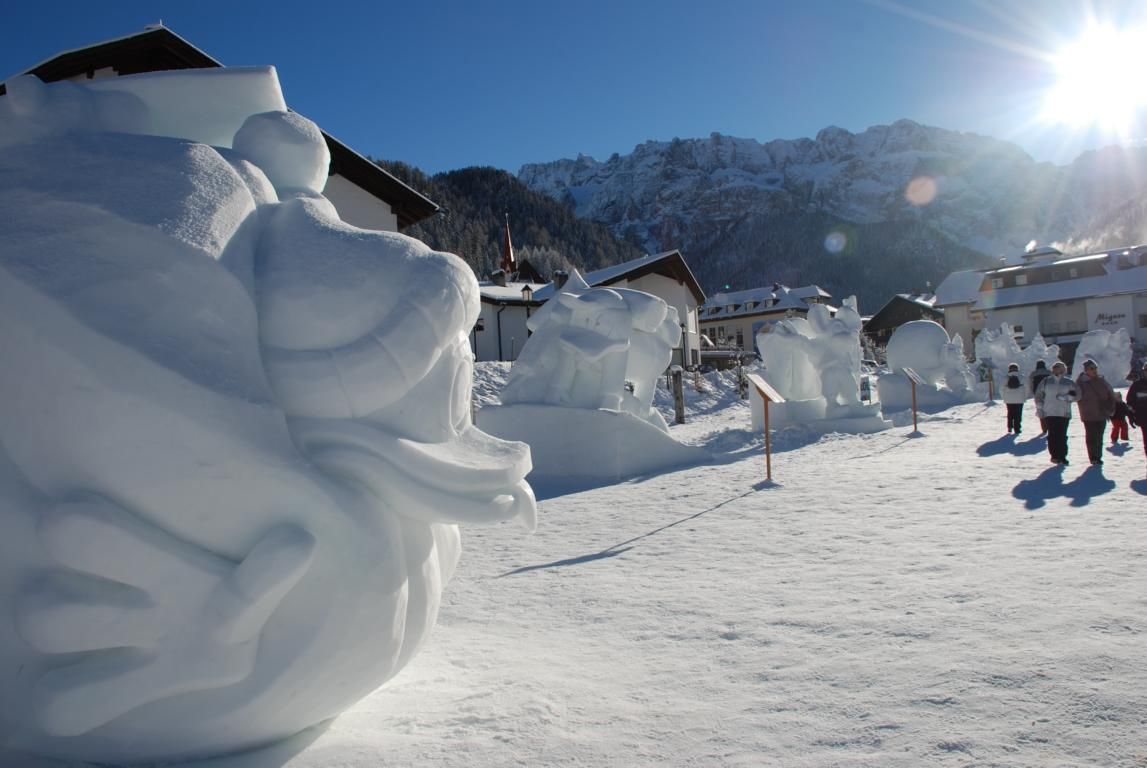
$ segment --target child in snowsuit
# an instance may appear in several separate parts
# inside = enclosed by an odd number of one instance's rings
[[[1013,363],[1008,365],[1008,372],[1004,379],[1001,389],[1001,394],[1007,410],[1007,432],[1019,435],[1021,431],[1021,426],[1023,406],[1027,398],[1027,392],[1017,364]]]
[[[1115,395],[1116,399],[1115,409],[1111,417],[1112,427],[1111,436],[1111,444],[1114,445],[1120,440],[1127,442],[1129,438],[1128,425],[1127,418],[1130,412],[1126,404],[1123,399],[1122,393],[1116,391]]]

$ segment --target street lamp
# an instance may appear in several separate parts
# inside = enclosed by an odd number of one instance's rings
[[[522,298],[524,302],[528,303],[532,300],[533,290],[529,284],[524,284],[521,290]]]

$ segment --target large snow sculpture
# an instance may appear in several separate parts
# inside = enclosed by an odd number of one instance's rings
[[[1082,360],[1091,359],[1097,363],[1100,374],[1113,386],[1120,386],[1124,385],[1131,370],[1132,350],[1130,334],[1125,327],[1115,331],[1093,330],[1085,333],[1076,351],[1073,373],[1077,375],[1082,372]]]
[[[776,322],[769,331],[758,333],[756,340],[768,380],[787,401],[770,406],[770,423],[779,426],[800,422],[822,431],[864,433],[882,430],[892,426],[881,417],[879,404],[863,404],[860,398],[861,374],[861,320],[854,297],[848,297],[833,317],[824,305],[815,304],[810,308],[807,318],[793,317]],[[764,421],[763,402],[754,395],[751,401],[754,428],[761,429]]]
[[[706,452],[680,444],[669,436],[665,420],[652,404],[657,378],[664,371],[681,336],[676,310],[657,297],[634,289],[589,287],[575,270],[563,287],[527,321],[532,334],[514,364],[497,406],[488,406],[480,410],[477,421],[484,430],[505,438],[527,442],[531,447],[534,470],[530,480],[572,486],[605,480],[613,481],[708,459]]]
[[[958,335],[950,339],[942,325],[930,320],[917,320],[906,323],[895,330],[886,348],[886,363],[891,372],[880,376],[878,383],[879,398],[886,411],[911,408],[912,403],[911,384],[902,372],[906,368],[911,368],[919,375],[924,383],[917,387],[917,406],[924,408],[943,408],[980,399],[975,376],[965,358],[962,338]]]
[[[987,363],[994,372],[997,381],[1005,374],[1010,364],[1014,363],[1018,365],[1022,376],[1026,378],[1035,368],[1037,361],[1043,361],[1048,369],[1058,359],[1059,351],[1058,345],[1047,345],[1041,334],[1037,334],[1027,348],[1021,349],[1016,339],[1012,326],[1004,322],[998,330],[985,329],[977,335],[974,343],[976,359]]]
[[[472,360],[465,336],[479,313],[477,285],[465,263],[399,234],[363,231],[342,223],[322,193],[328,159],[321,135],[309,121],[285,111],[273,69],[188,72],[49,86],[27,77],[10,82],[0,107],[0,480],[0,748],[99,762],[155,762],[247,749],[282,738],[337,714],[397,672],[424,642],[459,554],[457,523],[535,518],[528,447],[484,435],[468,421]]]

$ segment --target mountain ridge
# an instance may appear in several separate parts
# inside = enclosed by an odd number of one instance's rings
[[[833,125],[820,130],[817,137],[763,142],[714,133],[708,138],[642,142],[628,156],[615,153],[605,162],[587,156],[523,165],[517,177],[529,188],[561,202],[580,217],[605,225],[617,236],[649,252],[681,249],[707,292],[734,282],[739,289],[780,282],[819,282],[840,298],[856,292],[870,311],[894,293],[925,288],[955,270],[992,264],[1002,255],[1020,254],[1027,242],[1058,243],[1064,251],[1113,247],[1147,240],[1144,212],[1147,149],[1111,148],[1085,153],[1065,167],[1034,160],[1018,146],[998,139],[900,120],[853,133]]]

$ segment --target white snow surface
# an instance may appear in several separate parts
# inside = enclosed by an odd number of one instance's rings
[[[466,530],[464,551],[428,647],[399,676],[333,721],[268,750],[198,764],[197,768],[368,768],[379,766],[686,766],[1141,765],[1147,756],[1147,664],[1143,659],[1147,574],[1144,457],[1139,445],[1108,451],[1104,467],[1049,468],[1042,438],[1005,436],[1004,406],[971,402],[922,419],[919,438],[908,437],[912,419],[898,413],[896,428],[875,434],[810,436],[796,427],[774,434],[774,485],[765,485],[761,435],[747,432],[748,410],[727,374],[710,374],[703,394],[687,388],[688,423],[669,427],[674,437],[724,454],[720,463],[541,501],[539,530],[530,537],[513,528]],[[475,391],[486,404],[506,374],[507,364],[479,364]],[[9,760],[3,768],[61,768],[62,762]],[[1072,459],[1082,454],[1082,426],[1071,420]]]

